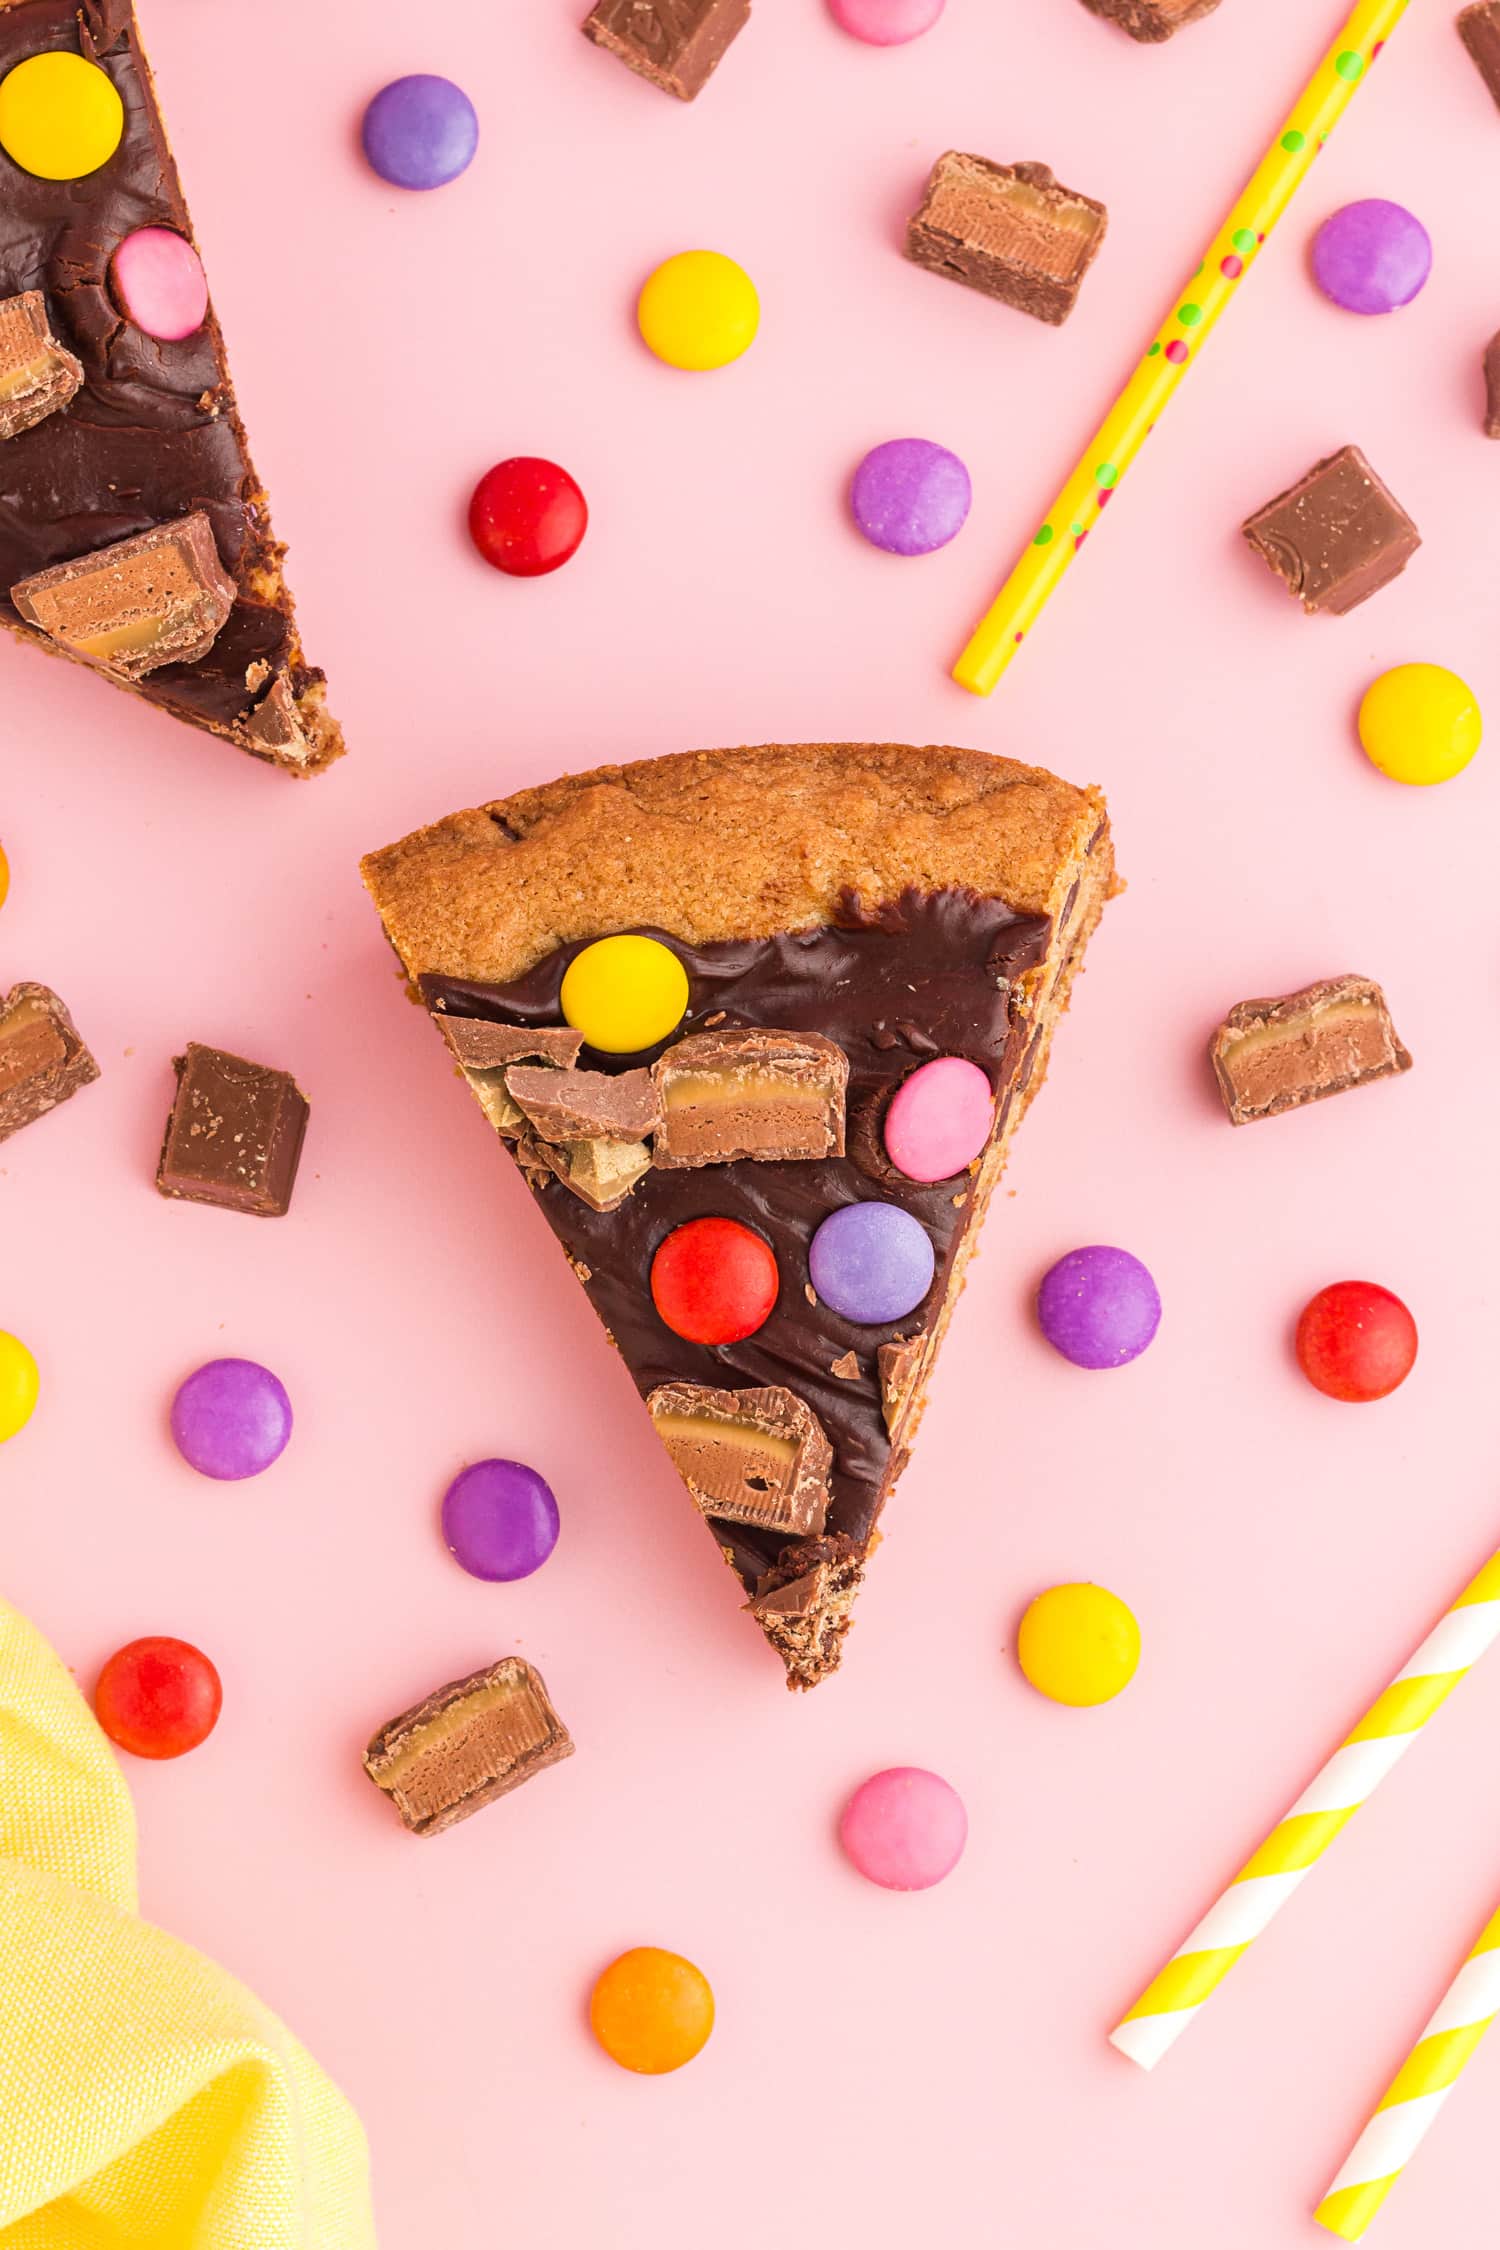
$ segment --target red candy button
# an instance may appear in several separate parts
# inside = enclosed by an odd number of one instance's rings
[[[553,462],[533,457],[516,457],[497,464],[479,481],[470,504],[469,527],[474,543],[488,564],[510,575],[528,577],[550,573],[565,564],[579,547],[588,524],[588,508],[580,487],[566,471]]]
[[[651,1289],[656,1309],[667,1326],[686,1341],[713,1346],[735,1343],[756,1332],[769,1317],[778,1295],[779,1277],[774,1253],[760,1236],[741,1223],[721,1217],[703,1217],[680,1226],[666,1237],[656,1252],[651,1271]]]
[[[203,1743],[216,1724],[223,1700],[220,1679],[212,1662],[195,1646],[168,1636],[151,1636],[128,1643],[107,1660],[96,1687],[95,1706],[100,1725],[113,1743],[142,1757],[162,1760],[179,1756]]]
[[[1404,1302],[1382,1286],[1364,1281],[1343,1281],[1323,1289],[1305,1306],[1296,1331],[1296,1349],[1299,1362],[1309,1381],[1324,1394],[1344,1402],[1369,1402],[1388,1396],[1407,1378],[1417,1356],[1418,1338],[1415,1321]]]

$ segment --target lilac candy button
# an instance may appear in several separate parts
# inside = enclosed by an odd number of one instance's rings
[[[960,1174],[984,1149],[993,1123],[994,1105],[989,1079],[977,1065],[962,1058],[944,1055],[921,1066],[904,1081],[888,1106],[884,1127],[885,1148],[893,1165],[908,1178],[928,1184]]]
[[[467,1467],[449,1486],[442,1505],[442,1531],[448,1548],[463,1569],[475,1577],[494,1582],[509,1582],[530,1576],[546,1562],[556,1546],[560,1524],[559,1508],[550,1487],[537,1472],[519,1462],[490,1458]]]
[[[1360,315],[1386,314],[1412,301],[1425,285],[1432,267],[1432,244],[1426,229],[1408,209],[1387,200],[1370,199],[1351,204],[1334,213],[1317,232],[1312,247],[1312,269],[1318,285],[1335,304]]]
[[[855,472],[850,498],[854,521],[867,540],[884,551],[904,556],[925,555],[952,541],[965,522],[971,505],[972,489],[968,470],[956,455],[929,440],[909,438],[885,442],[866,455]]]
[[[468,96],[454,82],[435,74],[414,74],[391,82],[375,95],[365,111],[362,129],[363,150],[373,170],[388,183],[412,190],[431,190],[449,183],[465,172],[476,152],[479,135],[478,117]]]
[[[1116,1246],[1093,1245],[1075,1250],[1057,1262],[1042,1279],[1037,1301],[1039,1323],[1050,1344],[1075,1365],[1091,1370],[1125,1366],[1147,1349],[1158,1331],[1162,1307],[1156,1284],[1143,1262]]]
[[[115,251],[111,271],[116,298],[126,317],[139,329],[158,340],[179,341],[194,335],[202,327],[208,311],[208,286],[200,258],[190,242],[172,229],[148,226],[125,237]]]
[[[172,1435],[184,1459],[199,1472],[216,1480],[233,1481],[257,1475],[269,1467],[286,1448],[292,1429],[292,1411],[288,1394],[279,1379],[264,1366],[244,1359],[228,1358],[208,1362],[183,1381],[174,1399],[170,1416]]]
[[[931,1240],[917,1219],[895,1204],[865,1200],[836,1209],[816,1230],[809,1249],[809,1274],[817,1296],[844,1319],[860,1325],[879,1326],[902,1318],[922,1302],[932,1285],[936,1257]]]

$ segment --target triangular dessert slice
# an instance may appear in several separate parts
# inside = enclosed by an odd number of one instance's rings
[[[265,492],[253,466],[130,0],[9,0],[0,10],[0,622],[42,648],[73,658],[180,719],[299,776],[320,770],[342,751],[341,733],[325,707],[324,676],[305,662]]]
[[[368,858],[363,873],[397,953],[489,1118],[512,1152],[646,1401],[657,1429],[795,1688],[812,1686],[834,1668],[884,1505],[909,1456],[931,1368],[1016,1123],[1043,1076],[1050,1037],[1114,876],[1103,800],[1041,771],[969,750],[816,744],[713,751],[602,769],[457,815]]]

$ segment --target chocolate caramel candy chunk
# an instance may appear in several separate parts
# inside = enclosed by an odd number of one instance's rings
[[[31,290],[0,300],[0,441],[11,439],[68,405],[83,383],[83,369],[78,359],[58,342],[50,328],[45,299],[39,290]]]
[[[510,1136],[520,1132],[525,1122],[522,1111],[505,1087],[505,1071],[511,1064],[524,1061],[546,1064],[559,1071],[573,1068],[583,1045],[582,1034],[566,1028],[507,1026],[435,1012],[433,1017],[487,1117],[497,1130]]]
[[[1355,446],[1350,445],[1317,463],[1302,479],[1247,519],[1243,535],[1310,613],[1325,611],[1339,616],[1353,609],[1398,576],[1422,542],[1416,526]]]
[[[516,1064],[505,1072],[505,1087],[538,1138],[553,1144],[583,1141],[639,1142],[656,1129],[662,1111],[650,1070],[642,1068],[611,1075],[597,1070],[558,1069],[540,1065]]]
[[[55,993],[38,983],[21,983],[0,1000],[0,1143],[46,1114],[100,1075],[98,1067],[80,1037],[67,1009]]]
[[[930,1337],[924,1331],[909,1339],[897,1338],[880,1346],[876,1352],[883,1418],[893,1445],[898,1445],[906,1435],[906,1421],[918,1404],[930,1346]]]
[[[743,1028],[696,1033],[678,1042],[652,1067],[663,1110],[655,1141],[655,1164],[672,1170],[749,1159],[766,1161],[819,1160],[845,1153],[845,1105],[849,1066],[843,1049],[819,1034]]]
[[[525,1169],[536,1175],[544,1165],[580,1200],[597,1213],[610,1212],[622,1204],[652,1166],[651,1152],[645,1143],[590,1139],[551,1144],[529,1134],[516,1154]]]
[[[925,269],[949,276],[1051,325],[1061,324],[1073,310],[1085,274],[1104,240],[1108,215],[1104,205],[1060,186],[1046,165],[1027,163],[1004,166],[974,155],[949,150],[933,166],[920,208],[908,223],[906,257]]]
[[[1496,334],[1486,348],[1483,361],[1486,401],[1483,425],[1485,435],[1492,439],[1500,439],[1500,334]]]
[[[804,1402],[780,1385],[732,1392],[689,1383],[670,1383],[653,1390],[647,1402],[656,1430],[704,1516],[771,1529],[796,1537],[815,1536],[823,1530],[829,1504],[828,1477],[833,1461],[832,1449],[816,1416]]]
[[[1465,7],[1457,17],[1457,27],[1461,38],[1492,97],[1500,105],[1500,0],[1475,0],[1475,4]]]
[[[1139,41],[1156,43],[1170,38],[1176,31],[1210,13],[1218,6],[1220,0],[1084,0],[1084,5],[1097,15],[1113,23]]]
[[[863,1556],[848,1538],[834,1537],[787,1548],[781,1562],[760,1580],[753,1599],[745,1605],[786,1667],[789,1685],[804,1689],[815,1684],[838,1664],[842,1643],[850,1628],[852,1603],[864,1578]]]
[[[289,1073],[191,1042],[174,1063],[178,1086],[165,1134],[156,1183],[162,1195],[254,1215],[283,1216],[290,1206],[310,1107]]]
[[[572,1754],[575,1746],[551,1704],[542,1677],[522,1658],[508,1657],[466,1679],[445,1686],[380,1729],[364,1752],[364,1768],[378,1787],[390,1797],[407,1829],[420,1836],[438,1834]]]
[[[1236,1005],[1213,1037],[1209,1051],[1230,1122],[1240,1126],[1410,1069],[1411,1057],[1398,1038],[1381,987],[1367,979],[1350,975],[1321,982],[1282,998],[1249,1000]]]
[[[71,654],[128,681],[136,681],[168,663],[193,664],[208,653],[234,606],[235,588],[220,562],[209,517],[199,512],[44,571],[13,586],[10,595],[20,615]]]
[[[750,0],[598,0],[582,27],[586,36],[658,88],[688,102],[697,96],[750,16]]]

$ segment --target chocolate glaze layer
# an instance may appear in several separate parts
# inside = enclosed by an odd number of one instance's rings
[[[0,150],[0,297],[41,289],[57,339],[83,363],[85,384],[70,406],[0,446],[0,614],[16,622],[8,588],[41,570],[201,509],[209,515],[222,561],[241,593],[208,655],[193,664],[165,666],[140,683],[139,693],[182,716],[228,728],[249,715],[260,695],[246,686],[246,671],[262,662],[274,673],[289,662],[290,632],[282,612],[246,591],[260,570],[274,570],[279,554],[268,534],[244,433],[225,381],[222,338],[212,314],[197,335],[177,343],[153,340],[123,318],[111,295],[108,267],[118,242],[139,227],[164,226],[192,238],[191,220],[159,120],[127,0],[29,0],[0,10],[0,77],[34,53],[77,51],[107,71],[125,104],[125,130],[117,154],[99,171],[75,183],[34,179]],[[322,674],[292,664],[291,685],[298,694]]]
[[[896,1334],[913,1335],[940,1307],[970,1214],[967,1177],[922,1186],[884,1168],[877,1184],[850,1150],[850,1157],[791,1163],[743,1162],[694,1170],[652,1170],[615,1212],[595,1214],[556,1181],[532,1179],[532,1188],[569,1256],[590,1270],[585,1288],[644,1396],[664,1381],[682,1380],[723,1388],[784,1385],[814,1409],[835,1451],[826,1534],[866,1546],[880,1509],[891,1450],[881,1406],[876,1351]],[[874,1144],[883,1107],[904,1077],[935,1053],[963,1056],[983,1068],[999,1095],[1023,1080],[1029,1028],[1013,986],[1046,957],[1051,925],[1045,917],[1016,915],[1004,902],[952,890],[907,894],[867,916],[851,896],[838,926],[695,948],[657,930],[687,969],[691,1001],[676,1038],[713,1024],[770,1026],[830,1036],[850,1058],[849,1114],[870,1119]],[[782,1286],[771,1317],[753,1338],[713,1350],[680,1340],[660,1322],[649,1293],[649,1268],[657,1246],[674,1227],[705,1214],[734,1217],[760,1232],[776,1253]],[[806,1296],[808,1242],[821,1221],[842,1204],[874,1197],[900,1204],[924,1224],[937,1251],[934,1286],[923,1306],[893,1326],[858,1327]],[[558,1024],[562,976],[585,940],[558,949],[512,985],[492,985],[425,976],[421,991],[433,1012],[519,1025]],[[749,1590],[794,1549],[777,1531],[715,1521],[712,1527]],[[608,1057],[584,1048],[581,1067],[638,1067],[647,1056]],[[859,1363],[857,1379],[836,1377],[832,1365],[852,1350]]]

